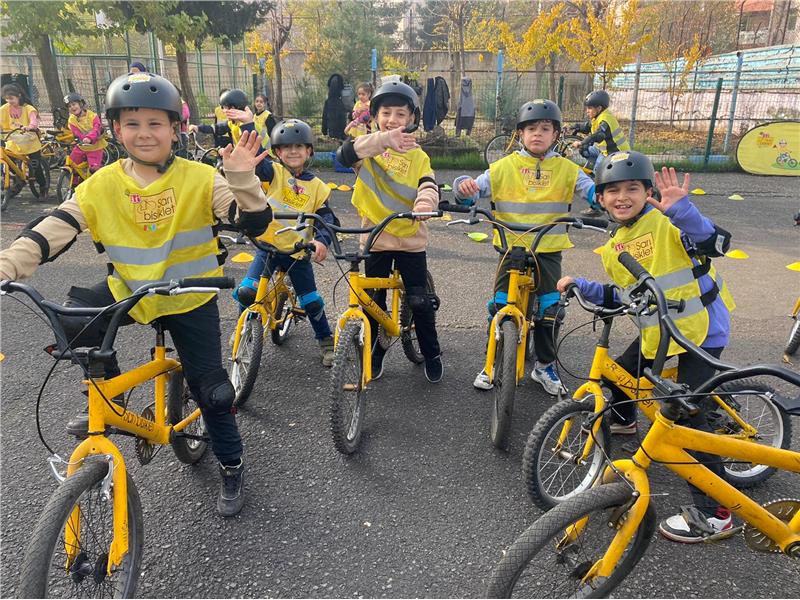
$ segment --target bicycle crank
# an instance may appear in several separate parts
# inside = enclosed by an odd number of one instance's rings
[[[137,437],[135,444],[135,452],[140,464],[145,465],[151,462],[156,453],[157,447],[144,438]],[[152,404],[142,409],[141,416],[144,418],[151,421],[155,420],[154,405]]]
[[[771,553],[777,553],[781,552],[780,548],[769,538],[757,529],[751,525],[745,524],[743,532],[745,542],[751,549],[762,552]],[[800,509],[800,500],[794,499],[779,499],[762,505],[769,513],[775,516],[783,522],[788,523]]]

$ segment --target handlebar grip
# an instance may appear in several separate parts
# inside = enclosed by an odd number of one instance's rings
[[[298,241],[294,245],[294,251],[297,252],[307,250],[310,252],[316,252],[316,246],[309,242]]]
[[[602,228],[604,229],[608,227],[609,223],[608,219],[598,218],[591,218],[581,217],[580,219],[584,225],[595,227]]]
[[[236,282],[234,278],[225,276],[221,277],[199,277],[195,278],[191,277],[187,278],[183,278],[178,281],[179,287],[205,287],[225,289],[232,289],[236,287]]]
[[[637,279],[644,277],[652,277],[643,266],[631,255],[627,252],[621,252],[618,258],[619,262]]]
[[[444,211],[467,214],[471,212],[472,208],[468,206],[464,206],[447,202],[441,202],[438,204],[438,208],[440,211]]]
[[[293,220],[298,218],[299,213],[295,212],[273,212],[273,219]]]

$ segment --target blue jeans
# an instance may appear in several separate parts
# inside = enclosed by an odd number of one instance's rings
[[[275,270],[279,268],[285,271],[290,279],[300,305],[306,312],[317,340],[332,337],[332,333],[323,308],[324,302],[316,287],[313,268],[309,259],[296,259],[286,255],[270,255],[258,249],[256,255],[249,268],[245,279],[241,285],[257,289],[259,280],[262,273],[271,277]],[[240,304],[240,310],[245,309]]]

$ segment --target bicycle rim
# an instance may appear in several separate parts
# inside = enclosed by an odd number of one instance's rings
[[[365,406],[364,390],[362,386],[363,376],[361,326],[360,321],[349,321],[340,334],[335,352],[334,362],[331,372],[330,417],[331,432],[335,448],[345,454],[351,454],[357,449],[360,442]]]

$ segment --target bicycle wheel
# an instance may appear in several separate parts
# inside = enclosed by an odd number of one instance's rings
[[[748,439],[759,444],[776,448],[789,449],[791,442],[791,421],[771,399],[776,393],[773,388],[757,380],[743,379],[722,384],[717,391],[721,398],[739,414],[740,418],[757,429],[756,437],[745,437],[738,423],[719,407],[709,413],[709,421],[713,429],[719,434]],[[723,458],[725,462],[723,476],[730,484],[740,488],[749,488],[767,479],[775,473],[776,469],[772,467]]]
[[[330,426],[334,445],[338,451],[344,454],[351,454],[356,451],[360,443],[365,409],[365,394],[362,386],[363,368],[363,354],[362,323],[358,320],[349,320],[339,335],[331,373],[330,412]]]
[[[529,497],[536,506],[545,511],[591,487],[605,466],[605,459],[609,452],[611,438],[607,419],[603,419],[600,429],[594,439],[590,455],[583,462],[579,462],[587,443],[591,440],[591,431],[582,426],[586,418],[594,414],[594,397],[590,395],[580,401],[563,400],[550,407],[537,421],[526,442],[523,458],[522,471]],[[559,439],[567,425],[566,438],[559,445]]]
[[[501,324],[500,340],[497,340],[493,373],[493,404],[490,429],[490,434],[492,442],[496,448],[506,451],[509,449],[509,439],[514,406],[516,387],[516,352],[518,337],[518,330],[514,320],[506,319]]]
[[[499,134],[490,140],[487,144],[484,150],[484,159],[486,164],[490,164],[511,153],[519,148],[519,142],[512,144],[512,135],[508,134]]]
[[[8,168],[5,162],[0,162],[0,211],[5,211],[7,207],[8,201],[10,198],[11,179],[8,173]],[[8,178],[8,186],[6,181]]]
[[[800,347],[800,315],[793,317],[793,325],[790,333],[788,342],[784,350],[786,354],[793,355]]]
[[[656,514],[651,502],[631,541],[609,577],[581,581],[591,566],[602,557],[628,513],[619,509],[632,500],[632,489],[628,483],[613,483],[592,489],[576,496],[547,512],[525,531],[510,547],[492,573],[487,593],[488,598],[568,598],[572,597],[603,598],[613,591],[638,563],[648,547],[655,530]],[[588,520],[574,540],[567,540],[565,529],[584,517]]]
[[[280,324],[276,329],[271,329],[271,339],[274,345],[282,345],[286,340],[294,322],[294,316],[292,312],[293,302],[289,302],[289,295],[285,292],[278,295],[275,313]]]
[[[588,163],[588,159],[580,154],[579,149],[573,148],[572,143],[576,141],[582,141],[581,137],[574,135],[565,135],[556,143],[555,151],[565,158],[581,167],[585,167]]]
[[[105,166],[112,163],[116,162],[119,158],[119,151],[117,147],[114,143],[109,143],[106,147],[103,152],[102,165]]]
[[[415,364],[420,364],[424,362],[424,357],[419,347],[414,321],[413,312],[407,301],[407,295],[402,291],[400,310],[401,344],[405,355],[409,361]],[[435,285],[431,274],[428,270],[426,274],[426,290],[428,294],[435,295]]]
[[[41,201],[45,199],[45,193],[50,186],[51,182],[51,177],[49,165],[46,159],[42,158],[42,169],[46,181],[44,186],[40,185],[34,174],[29,171],[28,185],[35,199]]]
[[[167,414],[169,422],[174,425],[190,415],[197,407],[181,371],[170,373],[168,384],[167,395]],[[186,464],[194,464],[201,459],[206,450],[208,443],[205,439],[196,439],[174,434],[170,442],[173,450],[178,460]],[[206,429],[202,415],[183,430],[184,433],[201,438],[206,436]]]
[[[60,204],[68,198],[71,192],[72,173],[67,169],[62,169],[59,174],[56,186],[56,196],[59,203]]]
[[[232,353],[231,381],[236,394],[234,405],[241,408],[249,398],[258,374],[263,348],[263,341],[264,333],[261,315],[257,312],[250,312],[243,322],[243,329],[240,333],[239,343],[234,346]]]
[[[33,532],[22,563],[18,596],[23,598],[68,597],[134,598],[141,565],[144,535],[141,501],[133,480],[127,475],[128,537],[128,552],[124,557],[120,566],[107,575],[108,552],[113,538],[113,505],[102,496],[101,485],[108,469],[107,462],[88,461],[61,484],[50,498]],[[75,508],[80,508],[78,551],[72,564],[68,566],[65,548],[65,531],[67,527],[77,528],[69,519]]]

